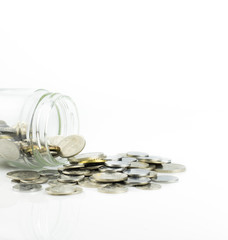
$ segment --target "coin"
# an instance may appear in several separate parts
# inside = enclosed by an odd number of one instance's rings
[[[158,164],[148,164],[149,166],[146,168],[152,171],[156,169],[156,167],[160,166]],[[146,163],[147,164],[147,163]]]
[[[103,159],[107,156],[103,155],[105,154],[101,152],[90,152],[92,153],[88,153],[80,154],[78,155],[73,158],[71,158],[67,159],[71,162],[79,162],[86,161],[90,160]]]
[[[125,157],[120,160],[123,162],[130,163],[138,161],[137,160],[137,158],[129,157]]]
[[[155,182],[162,183],[173,183],[178,181],[178,178],[174,176],[168,175],[162,175],[158,176],[155,178],[150,179]]]
[[[15,185],[14,184],[13,189],[14,191],[25,192],[33,192],[40,191],[42,188],[43,187],[39,184],[31,184],[19,183]]]
[[[102,183],[90,181],[90,179],[86,178],[82,179],[84,180],[78,182],[79,185],[83,187],[90,188],[98,188],[98,187],[106,185],[105,183]]]
[[[138,157],[137,159],[141,162],[149,163],[156,164],[161,164],[162,162],[161,158],[157,157],[151,157],[147,156],[149,157]]]
[[[78,163],[85,165],[83,166],[91,166],[94,165],[92,166],[103,164],[107,161],[103,159],[88,159],[86,160],[82,160]]]
[[[135,168],[127,170],[125,172],[128,176],[133,177],[145,177],[149,175],[150,171],[146,169],[140,169]]]
[[[58,170],[52,169],[45,169],[47,170],[43,170],[39,171],[39,174],[42,176],[50,177],[55,176],[59,176],[59,174]]]
[[[127,156],[132,157],[137,157],[135,158],[141,157],[145,157],[150,156],[146,153],[141,152],[137,152],[131,151],[133,152],[127,152]]]
[[[103,166],[99,168],[99,171],[102,172],[107,172],[111,173],[118,172],[123,172],[125,168],[115,168],[111,167],[113,168],[109,167]]]
[[[132,162],[131,161],[130,168],[148,168],[149,166],[149,164],[148,163],[138,162]]]
[[[16,180],[34,180],[39,178],[40,176],[40,174],[34,171],[24,171],[20,170],[22,171],[16,171],[8,172],[7,175],[9,178]]]
[[[62,172],[63,174],[72,176],[79,175],[86,175],[90,174],[90,171],[88,170],[83,169],[79,169],[77,170],[63,170]]]
[[[45,189],[48,194],[53,195],[68,195],[73,194],[80,193],[82,192],[82,188],[76,186],[66,185],[55,185],[57,186],[52,186],[48,187]]]
[[[125,182],[126,184],[131,186],[144,185],[148,184],[151,180],[150,178],[146,177],[142,177],[134,178],[136,177],[132,178],[134,177],[129,177]]]
[[[76,169],[80,169],[84,167],[84,165],[82,164],[67,164],[62,166],[64,167],[61,169],[65,170],[69,170],[74,169],[75,170]]]
[[[1,159],[9,161],[14,161],[19,159],[20,157],[20,152],[18,146],[13,142],[6,139],[0,139],[0,159]]]
[[[4,135],[0,134],[0,139],[13,140],[14,138],[12,136],[8,135]]]
[[[112,194],[123,193],[127,192],[128,190],[129,189],[125,186],[118,184],[108,184],[108,185],[100,187],[98,189],[99,192]]]
[[[50,179],[48,177],[42,176],[40,178],[32,180],[25,180],[21,179],[20,181],[23,183],[30,184],[41,184],[45,183]]]
[[[105,165],[109,167],[121,168],[125,168],[131,165],[130,164],[130,163],[119,161],[109,161],[105,162]]]
[[[171,163],[169,164],[162,164],[162,166],[160,167],[155,169],[156,172],[163,173],[175,173],[184,172],[186,169],[184,165]]]
[[[156,178],[157,177],[157,173],[154,171],[150,171],[148,177],[151,178]]]
[[[92,175],[96,181],[101,182],[120,182],[126,180],[128,176],[126,174],[117,172],[115,173],[100,173],[94,174]]]
[[[83,180],[85,176],[84,175],[76,176],[72,176],[62,175],[56,180],[62,183],[77,183],[82,180]]]
[[[56,179],[51,179],[53,180],[49,180],[48,183],[50,186],[61,185],[66,185],[67,184],[71,185],[75,185],[78,183],[74,182],[68,182],[70,183],[66,182],[60,182]]]
[[[67,158],[72,157],[81,152],[84,148],[86,143],[84,138],[78,135],[71,135],[67,137],[60,141],[58,145],[60,148],[60,156],[64,158]]]
[[[140,186],[134,186],[137,188],[143,190],[157,190],[161,188],[161,185],[154,183],[148,183],[148,184]]]

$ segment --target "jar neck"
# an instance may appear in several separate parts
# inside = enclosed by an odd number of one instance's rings
[[[74,134],[78,134],[79,130],[79,125],[78,112],[75,104],[70,97],[57,93],[48,92],[47,90],[42,90],[42,89],[34,92],[26,101],[21,112],[20,121],[18,128],[19,130],[18,134],[22,140],[27,139],[33,149],[34,144],[40,148],[46,147],[46,156],[44,157],[39,154],[39,152],[34,152],[34,157],[42,162],[43,165],[51,165],[56,164],[55,160],[52,156],[49,151],[48,140],[49,137],[59,135],[66,136]]]

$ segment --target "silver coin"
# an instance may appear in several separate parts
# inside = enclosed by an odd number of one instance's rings
[[[125,162],[131,164],[132,162],[136,162],[137,160],[137,158],[129,157],[125,157],[120,160],[123,162]]]
[[[73,176],[82,175],[89,175],[90,173],[90,171],[88,170],[83,169],[79,169],[77,170],[64,170],[63,169],[62,174]]]
[[[76,176],[62,175],[56,180],[62,183],[77,183],[82,180],[83,180],[85,176],[84,175]]]
[[[45,183],[50,179],[48,177],[42,176],[40,178],[32,180],[25,180],[21,179],[22,184],[23,183],[30,184],[41,184]]]
[[[80,169],[85,167],[83,166],[85,165],[81,164],[77,163],[79,164],[67,164],[63,165],[63,169],[65,170],[69,170],[70,168],[70,170],[73,169]]]
[[[90,176],[89,179],[91,182],[98,183],[93,176]]]
[[[20,157],[20,151],[18,146],[13,142],[6,139],[0,139],[0,159],[2,159],[6,161],[15,161],[19,159]]]
[[[128,188],[127,187],[120,184],[108,184],[108,185],[100,187],[98,189],[99,192],[112,194],[123,193],[127,192],[128,190]]]
[[[157,190],[161,188],[161,185],[154,183],[148,183],[148,184],[140,186],[134,186],[137,188],[143,190]]]
[[[16,134],[16,129],[15,128],[7,127],[9,126],[3,127],[0,126],[0,132],[8,134]]]
[[[138,157],[137,159],[141,162],[143,162],[153,164],[162,164],[163,162],[162,163],[162,158],[157,157],[153,157],[150,156],[146,157]]]
[[[150,156],[146,153],[142,152],[137,152],[133,151],[131,152],[127,152],[127,156],[132,157],[137,157],[135,158],[141,157],[145,157]]]
[[[40,176],[40,174],[34,171],[24,171],[20,170],[22,171],[16,171],[8,172],[7,175],[9,178],[16,180],[34,180],[39,178]]]
[[[119,161],[108,161],[104,163],[106,164],[105,165],[109,167],[121,168],[125,168],[130,166],[130,163]]]
[[[14,191],[25,192],[33,192],[40,191],[42,188],[43,187],[39,184],[31,184],[19,183],[15,185],[14,184],[13,189]]]
[[[92,175],[96,181],[101,182],[120,182],[126,180],[128,176],[127,175],[127,174],[117,172],[115,173],[100,173],[94,174]]]
[[[60,141],[58,145],[60,148],[60,156],[64,158],[67,158],[72,157],[81,152],[84,148],[86,143],[84,138],[78,135],[73,135],[66,137]]]
[[[151,171],[155,170],[158,165],[158,164],[148,164],[149,166],[147,167],[147,169],[151,170]],[[147,164],[147,163],[146,163]]]
[[[174,183],[178,181],[178,178],[174,176],[168,175],[159,175],[161,176],[157,176],[156,178],[151,178],[152,181],[160,183]]]
[[[184,165],[171,163],[169,164],[162,164],[162,166],[155,169],[156,172],[163,173],[175,173],[184,172],[186,169]]]
[[[107,161],[118,161],[122,159],[122,156],[116,155],[111,155],[113,156],[108,156],[104,159]]]
[[[125,168],[114,168],[103,166],[99,168],[99,171],[102,172],[112,173],[117,172],[123,172]]]
[[[1,120],[0,121],[0,127],[9,127],[5,121]]]
[[[156,178],[157,177],[157,173],[154,171],[150,171],[148,177],[151,178]]]
[[[78,155],[73,158],[69,158],[68,160],[73,163],[76,162],[78,162],[86,160],[104,159],[106,156],[105,157],[104,153],[100,152],[90,152],[92,153],[88,153],[80,154]]]
[[[138,162],[133,162],[130,164],[130,168],[142,168],[142,169],[150,167],[149,166],[149,164],[148,163]]]
[[[131,186],[144,185],[148,184],[151,180],[150,178],[146,177],[141,177],[137,178],[129,177],[125,182],[126,184]]]
[[[96,165],[94,166],[88,166],[84,169],[89,170],[97,170],[104,166],[105,165]]]
[[[80,193],[83,191],[82,188],[76,186],[66,185],[57,185],[55,186],[51,186],[46,188],[45,190],[48,194],[53,195],[68,195]]]
[[[107,185],[108,184],[102,183],[101,183],[94,181],[94,182],[92,181],[88,178],[84,178],[83,180],[78,182],[79,185],[83,187],[90,188],[98,188],[98,187]]]
[[[43,170],[39,171],[39,174],[42,176],[48,177],[55,176],[59,176],[59,174],[58,170],[50,169],[45,169],[47,170]]]
[[[64,182],[60,182],[56,179],[52,180],[49,180],[48,183],[50,186],[63,185],[69,184],[70,185],[74,185],[78,184],[75,182],[71,183],[73,182],[68,182],[70,183],[66,182],[62,183]]]
[[[149,175],[150,171],[146,169],[142,169],[134,168],[133,169],[129,169],[124,172],[125,173],[129,176],[132,177],[145,177]]]

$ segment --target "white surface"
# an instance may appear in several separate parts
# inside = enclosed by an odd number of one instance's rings
[[[174,162],[185,164],[187,168],[187,173],[179,174],[180,182],[176,184],[165,185],[161,190],[148,192],[133,190],[125,194],[115,195],[106,195],[87,188],[83,194],[67,197],[51,197],[42,192],[31,194],[21,194],[12,191],[10,182],[5,176],[6,169],[0,171],[0,240],[67,239],[125,239],[190,240],[215,239],[224,240],[228,239],[227,226],[227,168],[228,124],[227,65],[228,48],[227,21],[227,1],[101,1],[0,1],[0,71],[1,87],[26,87],[45,88],[71,95],[79,107],[81,123],[81,134],[87,139],[87,145],[84,151],[103,151],[110,154],[132,150],[137,150],[172,158]]]

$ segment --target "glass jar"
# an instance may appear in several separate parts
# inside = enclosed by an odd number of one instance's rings
[[[0,162],[6,162],[8,165],[22,168],[36,168],[40,169],[47,166],[51,167],[59,165],[63,163],[64,159],[54,156],[49,144],[50,137],[60,135],[67,136],[79,133],[79,122],[77,109],[75,104],[70,97],[57,93],[53,93],[43,89],[36,90],[26,89],[0,89],[0,139],[6,139],[15,143],[20,151],[20,156],[18,159],[10,160],[3,159],[0,153]]]

